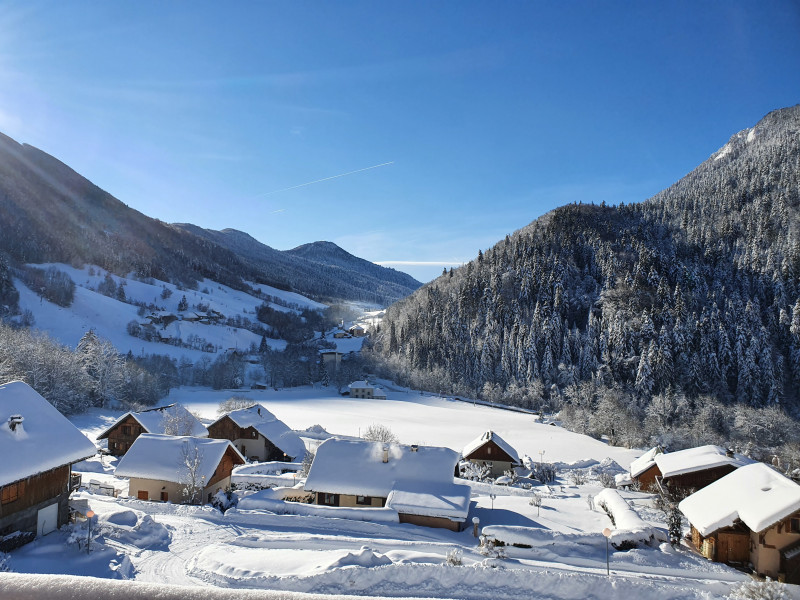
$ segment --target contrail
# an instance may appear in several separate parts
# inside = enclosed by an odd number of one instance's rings
[[[306,186],[330,180],[365,171],[393,164],[395,161],[388,162],[368,167],[348,172],[328,177],[313,181],[308,182],[294,186],[260,194],[256,197],[266,196],[270,195],[295,189]]]

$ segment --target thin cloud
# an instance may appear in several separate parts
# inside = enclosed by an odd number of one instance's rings
[[[332,176],[304,183],[286,188],[260,194],[255,197],[263,197],[311,185],[338,178],[377,168],[394,164],[393,160],[388,162],[384,163]]]

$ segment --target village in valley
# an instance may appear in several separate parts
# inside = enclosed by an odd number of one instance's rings
[[[563,429],[554,415],[415,391],[367,376],[339,391],[323,384],[279,390],[260,385],[233,391],[179,387],[158,407],[124,412],[96,408],[68,420],[27,384],[15,381],[0,386],[0,453],[16,459],[1,470],[0,561],[14,572],[82,575],[128,581],[343,594],[388,594],[402,577],[407,595],[449,598],[516,597],[579,583],[564,576],[582,574],[595,590],[585,597],[607,597],[612,586],[643,597],[684,598],[720,597],[749,581],[800,583],[800,473],[783,475],[778,464],[762,464],[730,449],[711,445],[670,452],[663,448],[627,449]],[[349,343],[366,332],[362,324],[330,330],[328,337]],[[318,359],[333,371],[348,353],[324,349]]]

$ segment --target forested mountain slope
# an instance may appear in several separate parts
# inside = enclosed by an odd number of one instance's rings
[[[466,265],[443,276],[388,309],[380,333],[373,341],[374,351],[398,373],[414,373],[422,385],[446,386],[457,392],[480,391],[485,397],[520,404],[583,407],[591,414],[610,391],[622,413],[642,417],[655,401],[696,411],[702,402],[755,407],[780,406],[795,412],[800,400],[800,105],[770,113],[753,128],[735,134],[725,146],[679,182],[641,204],[618,207],[577,203],[559,208],[509,236]]]
[[[0,316],[14,305],[14,291],[5,284],[9,265],[24,263],[64,262],[76,265],[92,264],[121,275],[131,273],[140,278],[154,278],[193,287],[199,279],[208,278],[238,289],[245,289],[244,280],[262,283],[327,300],[355,300],[388,305],[421,285],[410,277],[402,278],[396,271],[376,266],[369,272],[361,267],[343,268],[336,262],[333,269],[323,261],[307,260],[274,250],[239,232],[212,232],[220,235],[208,235],[200,228],[167,224],[133,210],[50,155],[0,134],[0,305]],[[350,257],[354,265],[360,259]]]

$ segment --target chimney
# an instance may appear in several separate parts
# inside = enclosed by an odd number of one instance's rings
[[[389,450],[388,446],[384,446],[383,449],[383,457],[382,462],[384,463],[388,463],[389,461]]]
[[[411,453],[412,452],[417,452],[418,450],[418,445],[416,444],[414,444],[410,446]]]
[[[726,457],[730,458],[734,458],[734,451],[730,448],[726,450]]]
[[[11,431],[17,434],[24,433],[24,429],[22,424],[24,420],[23,416],[16,414],[18,415],[11,415],[8,419],[8,425]]]

